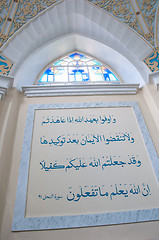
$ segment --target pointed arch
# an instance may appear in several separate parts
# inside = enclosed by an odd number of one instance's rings
[[[58,83],[66,83],[87,82],[104,82],[108,83],[112,82],[119,83],[119,80],[117,76],[113,72],[111,68],[106,65],[106,64],[91,56],[77,51],[68,54],[58,59],[54,60],[45,67],[40,73],[37,78],[34,84],[43,85]]]

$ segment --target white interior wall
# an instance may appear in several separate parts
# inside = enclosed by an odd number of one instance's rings
[[[149,44],[145,40],[140,37],[131,29],[111,16],[111,15],[100,9],[94,6],[85,0],[67,0],[53,6],[27,24],[12,37],[4,47],[2,52],[7,57],[15,62],[11,72],[11,74],[15,79],[14,86],[20,90],[21,86],[33,84],[40,71],[51,61],[71,51],[76,50],[92,55],[103,61],[111,67],[121,78],[126,83],[134,83],[138,82],[142,86],[148,82],[148,76],[150,71],[142,61],[152,50]]]
[[[45,66],[55,59],[60,57],[70,52],[75,50],[83,52],[93,56],[106,63],[109,65],[124,83],[140,83],[142,87],[144,85],[144,81],[141,75],[131,62],[118,52],[107,46],[92,39],[79,35],[70,35],[64,36],[52,42],[52,41],[40,48],[35,50],[21,65],[15,76],[14,85],[18,90],[21,90],[21,86],[33,85],[38,75]]]
[[[94,7],[85,0],[66,0],[45,12],[28,24],[14,36],[9,41],[2,50],[3,54],[15,62],[11,74],[15,77],[14,86],[21,90],[21,86],[33,84],[36,77],[42,69],[51,61],[73,50],[77,50],[96,57],[109,65],[118,73],[124,82],[139,82],[143,85],[148,82],[148,75],[150,72],[147,67],[142,61],[152,50],[146,42],[130,29],[103,11]],[[0,218],[0,237],[2,240],[19,239],[74,239],[134,239],[157,239],[159,235],[159,221],[143,223],[96,227],[92,228],[85,228],[58,230],[16,232],[12,234],[11,230],[18,175],[27,109],[29,104],[50,103],[102,101],[137,101],[141,109],[155,146],[158,151],[159,142],[158,125],[158,103],[159,98],[156,89],[152,86],[145,86],[142,91],[136,95],[122,96],[91,96],[87,97],[33,98],[28,99],[16,90],[12,89],[2,101],[0,106],[1,114],[0,128],[3,129],[2,136],[1,166],[0,170],[1,182],[1,195]],[[11,109],[8,108],[11,104]]]

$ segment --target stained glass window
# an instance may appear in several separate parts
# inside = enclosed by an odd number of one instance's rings
[[[65,56],[55,62],[52,63],[50,67],[46,69],[44,73],[42,74],[38,84],[46,84],[61,83],[65,83],[70,82],[68,83],[81,82],[119,82],[118,78],[114,75],[114,73],[103,64],[97,60],[86,55],[79,53],[75,52],[67,56]]]

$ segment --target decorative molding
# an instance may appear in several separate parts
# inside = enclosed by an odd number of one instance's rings
[[[0,47],[2,46],[3,42],[7,41],[8,37],[7,36],[4,32],[4,29],[7,23],[7,18],[10,11],[10,8],[12,0],[1,0],[0,3]]]
[[[139,89],[139,84],[108,84],[102,83],[104,84],[88,84],[62,85],[58,84],[52,85],[46,86],[48,85],[42,86],[36,86],[38,85],[30,86],[26,86],[22,87],[24,94],[28,97],[38,97],[47,96],[45,97],[52,96],[64,96],[71,95],[69,96],[76,95],[109,95],[116,94],[120,95],[125,94],[136,94]]]
[[[159,48],[155,48],[157,49],[153,49],[155,50],[152,52],[143,60],[146,65],[148,66],[152,73],[153,72],[159,71]]]
[[[5,76],[0,74],[0,86],[8,88],[11,88],[13,85],[14,77],[10,76]]]
[[[57,3],[62,1],[60,0],[21,0],[17,1],[11,0],[1,0],[0,5],[0,47],[2,47],[7,40],[27,23],[31,20],[32,20],[36,17],[41,13],[48,9],[50,7],[55,5]],[[8,22],[7,26],[5,23],[8,21]]]
[[[134,30],[137,34],[142,37],[153,47],[155,47],[154,35],[155,27],[155,13],[157,8],[158,2],[157,0],[152,0],[145,1],[137,0],[136,2],[139,9],[138,13],[137,11],[136,13],[133,3],[133,1],[129,0],[118,1],[112,0],[111,1],[105,0],[107,1],[101,0],[88,0],[88,2],[89,2],[105,11],[109,13],[114,17],[118,19],[118,20]],[[140,15],[141,13],[142,19],[147,26],[147,32],[145,32],[140,21],[138,17],[139,13]]]
[[[141,14],[146,25],[148,29],[148,33],[144,33],[144,38],[148,41],[149,41],[151,45],[155,46],[154,34],[155,30],[155,17],[157,10],[158,0],[149,0],[147,1],[140,0],[136,1],[141,12]]]
[[[134,2],[131,0],[115,1],[117,0],[87,0],[89,3],[102,9],[135,31],[138,35],[142,37],[153,47],[155,47],[154,33],[155,29],[155,24],[157,20],[156,13],[158,4],[158,0],[146,0],[148,1],[136,0],[139,11],[137,13],[135,8],[134,10]],[[37,16],[56,4],[61,2],[64,0],[20,0],[16,1],[12,0],[1,0],[0,3],[0,47],[4,46],[7,41],[28,23],[37,17]],[[147,25],[147,31],[145,32],[142,27],[142,22]],[[142,21],[138,17],[138,13],[142,17]]]
[[[9,75],[14,63],[12,62],[14,61],[12,61],[6,57],[1,53],[0,54],[0,74],[5,75]]]
[[[149,75],[149,83],[152,84],[156,85],[158,91],[159,89],[159,71],[152,73]]]
[[[7,88],[1,87],[0,88],[0,101],[3,97],[4,96],[5,96],[7,92]]]
[[[8,76],[0,75],[0,99],[1,101],[2,97],[6,95],[8,89],[12,87],[13,86],[13,82],[14,78],[10,76]]]
[[[100,8],[109,13],[114,17],[116,18],[121,22],[127,25],[135,30],[139,35],[143,36],[143,32],[138,21],[138,20],[137,16],[136,16],[130,1],[128,0],[118,1],[113,1],[93,0],[87,0],[90,2],[94,5]]]

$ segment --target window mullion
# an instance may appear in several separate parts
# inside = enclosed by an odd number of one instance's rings
[[[40,84],[44,84],[55,83],[62,82],[61,81],[66,83],[82,81],[82,82],[86,80],[88,76],[89,79],[88,82],[98,82],[100,81],[105,82],[105,77],[111,74],[115,77],[109,80],[113,82],[117,81],[118,83],[118,79],[114,73],[108,68],[103,64],[97,60],[86,55],[78,53],[74,52],[76,53],[61,58],[54,62],[51,67],[50,67],[44,72],[42,76],[46,76],[43,80],[41,76],[41,78],[39,81]],[[53,79],[51,82],[50,70],[53,71]],[[64,69],[60,71],[59,69],[59,73],[55,71],[57,69],[61,67]],[[70,68],[74,71],[73,72],[71,71],[70,73]],[[86,71],[86,67],[87,69],[88,75],[87,75]],[[81,76],[81,78],[79,78],[79,73]],[[78,72],[79,68],[81,71]],[[76,69],[76,71],[75,71],[72,69]],[[80,58],[78,57],[83,56]],[[81,70],[84,69],[84,71]]]

